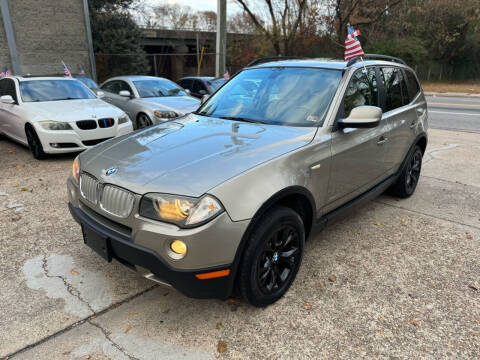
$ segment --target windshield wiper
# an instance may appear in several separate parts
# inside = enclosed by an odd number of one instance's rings
[[[50,100],[52,101],[56,101],[69,100],[76,100],[81,98],[77,98],[67,97],[66,98],[62,98]]]
[[[268,122],[261,120],[245,118],[245,117],[224,116],[223,116],[221,116],[218,118],[224,119],[238,121],[253,123],[268,124]]]

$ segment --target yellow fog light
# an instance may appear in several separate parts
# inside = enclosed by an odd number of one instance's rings
[[[172,251],[177,254],[181,255],[185,255],[187,251],[187,247],[185,243],[179,240],[174,240],[170,245]]]

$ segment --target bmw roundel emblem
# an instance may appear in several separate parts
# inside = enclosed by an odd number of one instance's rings
[[[118,168],[113,167],[106,170],[106,175],[108,176],[113,174],[117,172],[118,170]]]

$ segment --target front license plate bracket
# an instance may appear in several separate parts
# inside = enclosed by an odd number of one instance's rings
[[[82,231],[83,235],[84,243],[106,260],[111,263],[112,257],[112,253],[111,251],[108,237],[99,234],[92,230],[87,226],[82,226]]]

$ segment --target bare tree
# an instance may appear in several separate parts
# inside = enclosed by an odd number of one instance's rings
[[[267,0],[251,2],[248,0],[235,0],[251,19],[257,30],[267,38],[272,45],[277,56],[281,54],[287,55],[291,54],[292,50],[301,22],[304,17],[307,5],[307,0]]]

